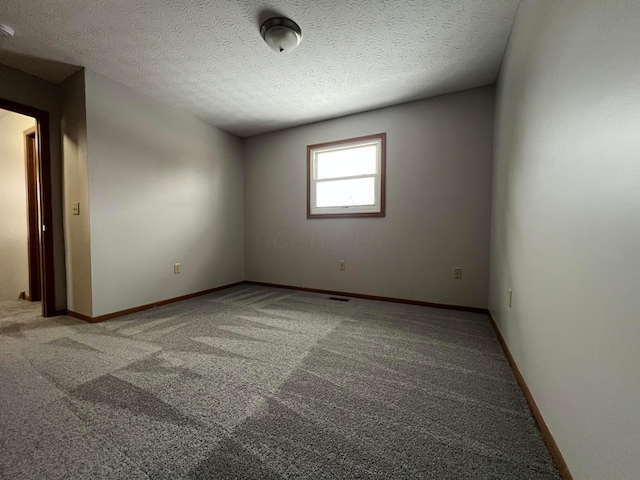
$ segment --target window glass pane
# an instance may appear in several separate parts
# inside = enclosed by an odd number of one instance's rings
[[[321,179],[371,174],[377,173],[377,145],[368,145],[357,147],[316,153],[317,169],[317,179]]]
[[[375,177],[365,178],[320,182],[316,183],[316,207],[358,206],[359,205],[375,205]]]

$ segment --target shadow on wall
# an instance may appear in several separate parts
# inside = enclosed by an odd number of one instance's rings
[[[37,77],[41,78],[57,85],[83,67],[48,59],[4,49],[0,49],[0,63]]]

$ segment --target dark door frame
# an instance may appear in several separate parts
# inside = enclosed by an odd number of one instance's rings
[[[39,197],[40,197],[38,176],[39,168],[39,161],[37,139],[37,130],[35,126],[23,131],[25,152],[25,168],[26,178],[28,241],[29,294],[27,300],[34,302],[41,301],[42,297],[41,292],[42,287],[41,262],[41,229]]]
[[[39,156],[39,171],[37,176],[40,189],[40,206],[42,230],[41,234],[42,284],[43,317],[51,317],[56,315],[55,300],[54,253],[52,195],[50,129],[49,113],[43,110],[0,98],[0,108],[6,110],[32,117],[36,119],[36,126],[37,152]]]

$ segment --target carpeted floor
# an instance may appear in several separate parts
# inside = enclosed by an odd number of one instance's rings
[[[355,299],[345,302],[332,301],[325,295],[244,285],[186,301],[93,325],[67,317],[39,318],[39,306],[20,301],[0,303],[0,477],[8,479],[148,479],[291,479],[555,479],[559,478],[492,329],[485,315]]]

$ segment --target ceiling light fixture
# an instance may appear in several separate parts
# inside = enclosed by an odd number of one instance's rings
[[[302,33],[300,27],[293,21],[287,18],[281,17],[274,17],[264,22],[261,27],[260,32],[262,37],[269,46],[275,51],[281,53],[287,53],[296,48],[302,40]]]
[[[15,33],[14,29],[9,26],[5,24],[0,24],[0,37],[14,37]]]

